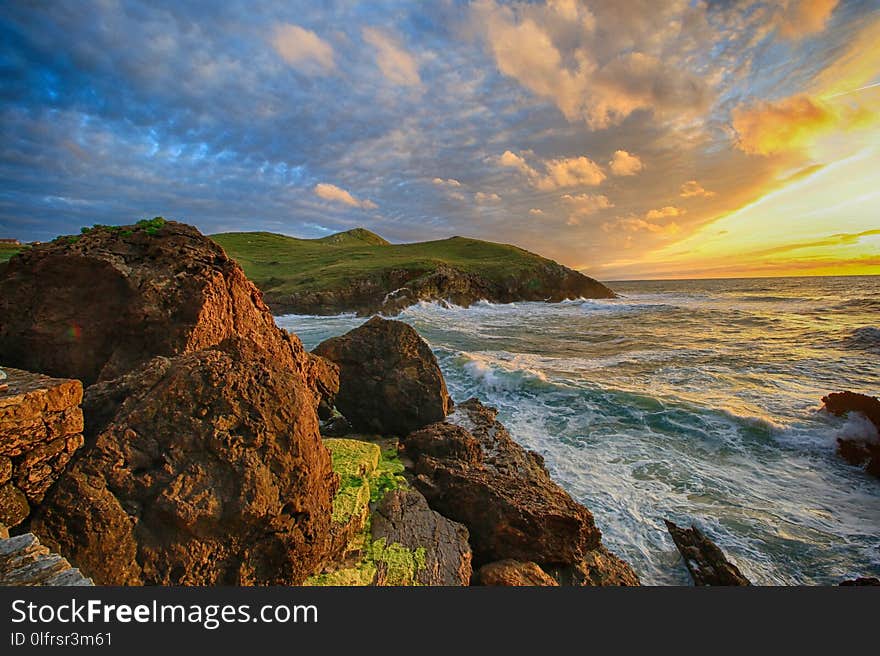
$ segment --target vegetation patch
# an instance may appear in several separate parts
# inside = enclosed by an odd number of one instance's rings
[[[328,438],[323,441],[331,453],[333,469],[340,477],[340,488],[333,500],[332,521],[344,524],[354,521],[362,521],[363,525],[346,549],[346,554],[358,554],[358,560],[308,578],[304,584],[315,586],[365,586],[380,582],[384,585],[397,586],[415,585],[418,572],[425,567],[425,548],[411,550],[397,543],[387,544],[385,538],[372,540],[370,516],[370,503],[380,501],[388,491],[405,486],[404,467],[395,449],[381,450],[377,444],[358,440],[339,438]]]

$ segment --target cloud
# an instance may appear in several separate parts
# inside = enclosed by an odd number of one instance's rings
[[[668,238],[678,233],[681,229],[678,223],[672,222],[664,224],[659,224],[635,217],[626,217],[610,222],[603,223],[601,227],[604,232],[609,233],[614,233],[618,232],[628,234],[645,232]]]
[[[413,56],[400,46],[396,39],[384,32],[375,28],[364,28],[362,32],[364,40],[375,48],[377,52],[377,63],[384,76],[392,83],[403,86],[415,86],[421,84],[418,65]]]
[[[375,209],[379,206],[369,199],[360,200],[356,198],[349,192],[335,185],[327,183],[320,183],[314,186],[314,193],[321,198],[329,201],[342,203],[349,206],[364,209]]]
[[[313,75],[333,70],[335,66],[334,50],[330,44],[318,37],[316,33],[294,24],[278,24],[274,29],[271,42],[277,52],[288,64],[302,72]]]
[[[838,4],[839,0],[789,0],[783,8],[779,16],[778,27],[780,35],[787,39],[800,39],[823,31],[834,10]]]
[[[634,26],[642,26],[635,39],[656,40],[667,36],[659,26],[681,25],[691,15],[684,3],[668,3],[671,9],[654,2],[622,12],[613,2],[600,2],[588,9],[583,3],[563,2],[546,4],[516,3],[511,6],[501,5],[492,0],[481,0],[473,4],[474,24],[484,26],[482,37],[500,73],[513,79],[537,96],[553,102],[569,122],[584,121],[594,131],[619,124],[637,110],[648,110],[656,115],[696,113],[706,107],[711,94],[704,77],[681,65],[671,56],[675,41],[670,38],[670,48],[658,49],[656,54],[637,50],[626,38],[606,39],[603,34],[613,34],[619,22],[631,31]],[[640,13],[656,16],[657,27],[632,18]],[[593,30],[597,26],[605,27],[603,31]]]
[[[770,155],[780,152],[798,149],[808,145],[818,134],[826,132],[834,128],[838,122],[838,118],[833,110],[827,104],[804,95],[797,95],[774,102],[760,102],[748,107],[736,107],[732,113],[732,125],[737,135],[736,147],[750,154]]]
[[[565,194],[562,199],[574,207],[575,214],[586,215],[595,213],[603,209],[614,207],[614,204],[604,195],[599,195],[581,194],[575,195]]]
[[[644,165],[639,157],[623,150],[617,150],[614,154],[613,158],[609,164],[610,169],[613,174],[617,176],[629,176],[634,175],[643,169]]]
[[[657,209],[652,209],[646,213],[645,218],[647,221],[651,221],[681,216],[685,214],[687,210],[673,206],[667,206]]]
[[[680,189],[680,197],[685,198],[694,198],[696,197],[708,199],[716,196],[715,192],[704,189],[696,180],[690,180],[683,184]]]
[[[501,197],[496,193],[492,193],[476,192],[474,195],[474,199],[477,204],[486,204],[497,203],[501,201]]]
[[[536,208],[532,208],[529,210],[529,214],[533,215],[538,216],[544,215],[544,211],[542,209]]]
[[[459,181],[451,178],[447,179],[443,179],[436,176],[432,181],[433,184],[439,186],[456,188],[462,186]]]
[[[546,160],[538,163],[544,170],[543,174],[526,162],[525,158],[508,150],[498,158],[498,162],[501,166],[515,169],[526,175],[530,179],[530,183],[538,189],[544,191],[551,191],[556,189],[580,186],[599,186],[607,177],[601,167],[592,160],[584,156]]]

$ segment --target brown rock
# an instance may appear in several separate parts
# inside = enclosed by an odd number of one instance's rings
[[[559,585],[556,580],[547,574],[535,562],[522,562],[509,559],[486,564],[480,569],[477,576],[480,583],[485,586],[541,586],[546,587]]]
[[[318,433],[313,397],[298,374],[279,365],[276,355],[242,339],[232,339],[212,348],[145,365],[140,385],[135,372],[126,379],[127,395],[115,416],[77,458],[51,490],[30,523],[31,530],[101,584],[232,585],[299,584],[329,552],[331,500],[338,482]]]
[[[583,584],[637,582],[637,578],[627,565],[601,548],[601,534],[587,508],[577,503],[551,479],[539,455],[525,450],[513,441],[504,426],[496,420],[497,411],[472,399],[460,405],[447,422],[433,424],[406,437],[404,441],[407,455],[414,461],[415,484],[434,510],[468,527],[475,563],[481,565],[502,560],[531,561],[546,569],[560,570],[583,567],[599,570],[606,564],[628,575],[594,572],[579,576],[569,575],[567,583]]]
[[[837,416],[844,416],[851,412],[858,412],[862,414],[880,431],[880,399],[866,395],[847,391],[838,393],[832,393],[822,398],[825,410]],[[855,440],[838,438],[838,454],[845,460],[855,466],[864,466],[867,473],[880,478],[880,442],[864,440]]]
[[[696,586],[746,586],[751,585],[748,579],[740,572],[736,566],[728,560],[722,550],[693,525],[690,529],[684,529],[668,520],[664,520],[676,546],[680,552]]]
[[[417,571],[416,580],[418,584],[430,586],[469,586],[471,575],[471,551],[468,541],[468,531],[464,526],[450,520],[431,510],[423,496],[414,490],[396,489],[386,494],[372,515],[371,531],[373,540],[385,538],[387,544],[397,543],[411,550],[425,549],[425,567]]]
[[[313,352],[338,364],[340,381],[336,404],[339,410],[349,421],[355,430],[387,434],[404,435],[428,424],[442,420],[453,407],[442,374],[431,350],[412,327],[401,322],[374,317],[363,325],[341,336],[327,340],[319,345]]]
[[[157,356],[174,356],[211,347],[230,337],[239,336],[253,341],[274,357],[280,367],[293,369],[311,384],[316,404],[321,398],[317,383],[333,388],[325,368],[308,356],[298,338],[278,329],[259,291],[245,276],[241,268],[218,245],[187,224],[167,222],[158,229],[132,226],[116,229],[98,228],[76,238],[63,237],[34,247],[14,257],[0,273],[0,361],[8,365],[81,380],[85,385],[117,378]]]
[[[40,503],[46,491],[57,478],[74,453],[83,443],[83,415],[79,405],[83,395],[81,383],[75,380],[57,379],[12,368],[5,368],[8,378],[7,389],[0,391],[0,485],[4,486],[0,496],[0,520],[9,526],[14,526],[25,518],[31,505]]]

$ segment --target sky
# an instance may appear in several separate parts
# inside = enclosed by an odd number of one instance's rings
[[[880,274],[880,0],[549,0],[545,2],[478,0],[205,1],[64,0],[3,3],[0,25],[0,236],[44,241],[94,223],[124,224],[159,215],[193,224],[204,232],[262,230],[315,238],[361,225],[395,242],[466,236],[516,244],[605,280],[792,275]]]

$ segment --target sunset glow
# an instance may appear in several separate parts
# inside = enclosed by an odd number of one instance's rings
[[[868,0],[804,0],[721,2],[673,0],[508,2],[476,0],[468,3],[342,3],[332,12],[308,3],[226,3],[215,17],[171,3],[148,13],[112,3],[89,3],[89,11],[48,10],[26,4],[9,10],[3,24],[4,80],[1,236],[41,241],[95,222],[118,223],[160,214],[196,224],[202,231],[261,230],[312,238],[361,225],[395,242],[466,236],[513,243],[605,279],[880,274],[880,165],[880,6]],[[119,34],[138,34],[141,46],[133,52]]]

